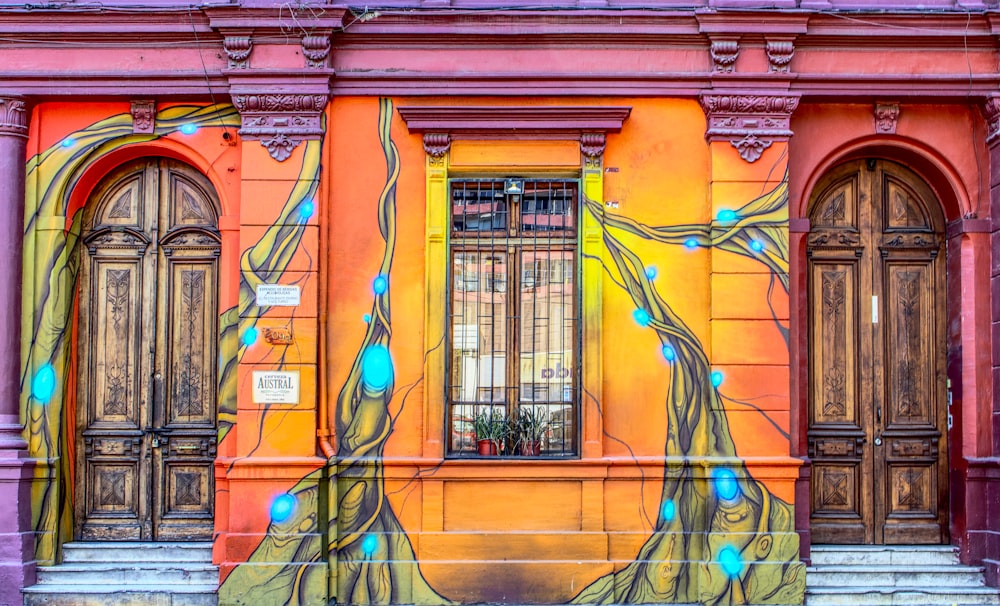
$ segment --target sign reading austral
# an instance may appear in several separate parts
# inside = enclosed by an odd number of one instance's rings
[[[299,306],[301,303],[301,290],[299,286],[295,285],[265,284],[257,284],[255,290],[256,304],[261,307],[270,306]]]
[[[297,404],[299,400],[299,371],[252,371],[253,391],[253,403],[270,403]]]

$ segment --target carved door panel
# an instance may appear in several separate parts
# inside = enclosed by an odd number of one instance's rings
[[[812,460],[811,529],[813,543],[939,543],[947,540],[947,478],[945,340],[945,302],[943,218],[933,193],[917,176],[903,166],[886,161],[852,161],[835,169],[819,183],[811,205],[809,246],[810,372],[809,453]]]
[[[216,436],[217,259],[219,248],[216,205],[210,184],[202,176],[174,161],[156,160],[128,164],[114,173],[97,189],[84,218],[78,341],[79,367],[75,509],[77,538],[95,540],[190,540],[211,538],[213,521],[213,466]]]

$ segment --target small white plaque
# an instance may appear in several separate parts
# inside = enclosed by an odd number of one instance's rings
[[[252,371],[253,389],[253,403],[272,403],[295,404],[299,403],[299,371]]]
[[[301,291],[299,286],[295,285],[263,284],[256,285],[256,302],[258,306],[299,306],[301,302]]]

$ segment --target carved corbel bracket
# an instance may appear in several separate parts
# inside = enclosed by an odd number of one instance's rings
[[[987,99],[981,108],[981,110],[987,123],[987,143],[992,145],[1000,139],[1000,96],[994,96]]]
[[[792,40],[788,39],[768,39],[765,44],[765,48],[768,59],[769,67],[769,72],[782,73],[786,73],[790,71],[790,63],[794,55],[794,44]]]
[[[711,42],[710,52],[713,63],[713,71],[721,73],[732,73],[735,69],[735,63],[739,54],[739,40],[735,38],[723,38],[721,39],[713,39]]]
[[[22,97],[0,97],[0,136],[15,136],[27,138],[28,134],[28,128],[29,114],[26,102]]]
[[[451,144],[451,138],[449,134],[445,133],[425,133],[423,137],[423,145],[426,153],[433,158],[441,158],[449,151]]]
[[[252,38],[248,35],[228,35],[224,37],[223,45],[228,61],[228,67],[231,69],[245,69],[249,68],[249,60],[253,46]]]
[[[232,94],[233,102],[241,116],[242,126],[239,133],[243,139],[260,141],[272,157],[280,162],[286,160],[301,141],[321,139],[323,134],[321,118],[329,96],[325,94],[265,94]]]
[[[328,59],[330,55],[331,45],[331,39],[330,35],[307,35],[303,37],[301,44],[306,61],[306,66],[310,68],[324,68],[328,66]]]
[[[155,101],[149,100],[137,100],[131,102],[130,112],[133,119],[133,134],[150,134],[154,133],[155,123]]]
[[[708,118],[708,129],[705,136],[710,142],[719,141],[728,141],[736,148],[743,159],[751,163],[760,158],[764,150],[771,146],[775,140],[787,140],[792,134],[790,127],[791,115],[797,107],[799,98],[792,95],[712,94],[703,94],[700,99],[703,108]]]
[[[600,166],[606,145],[606,135],[602,132],[597,133],[581,133],[580,140],[581,154],[583,155],[588,166]]]
[[[900,111],[899,105],[895,103],[877,103],[874,108],[875,132],[879,134],[896,134],[897,121]]]

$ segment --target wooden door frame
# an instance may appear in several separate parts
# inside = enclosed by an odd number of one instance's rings
[[[809,320],[806,243],[810,232],[809,203],[820,180],[835,167],[848,161],[867,158],[890,160],[906,165],[930,187],[938,201],[945,221],[947,262],[945,266],[947,374],[952,381],[954,424],[947,432],[949,476],[949,532],[953,545],[965,542],[966,523],[960,501],[965,490],[960,491],[967,467],[961,443],[962,435],[961,395],[964,389],[975,393],[975,379],[982,371],[964,372],[962,345],[969,349],[965,356],[976,356],[969,343],[977,344],[977,332],[988,331],[990,317],[977,312],[962,324],[958,321],[963,313],[979,310],[962,300],[963,282],[976,281],[972,268],[988,268],[990,263],[989,250],[974,249],[971,261],[961,246],[962,235],[984,232],[989,242],[989,220],[966,216],[970,203],[959,175],[931,150],[924,150],[912,142],[890,141],[873,141],[869,139],[844,146],[807,171],[792,170],[792,175],[807,175],[800,183],[790,182],[789,234],[790,243],[790,455],[803,461],[795,486],[795,526],[800,538],[800,556],[805,563],[810,563],[810,517],[811,471],[807,440],[809,409]]]

